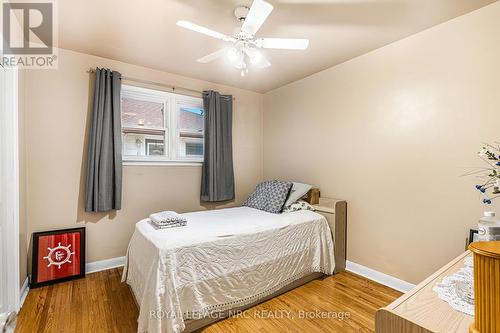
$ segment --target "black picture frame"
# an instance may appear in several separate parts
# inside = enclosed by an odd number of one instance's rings
[[[86,236],[85,227],[80,227],[76,228],[60,229],[50,231],[36,232],[32,234],[32,271],[30,285],[32,289],[72,280],[83,278],[85,277],[85,258],[86,240],[85,236]],[[69,233],[74,233],[76,232],[80,233],[80,274],[65,277],[48,281],[38,283],[38,256],[39,238],[43,236],[48,236]]]
[[[474,235],[479,233],[477,229],[470,229],[468,241],[468,245],[470,245],[474,240]]]

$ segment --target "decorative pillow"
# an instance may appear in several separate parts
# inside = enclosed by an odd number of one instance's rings
[[[293,186],[289,196],[287,200],[286,201],[285,206],[288,206],[294,203],[304,196],[312,187],[311,185],[301,183],[293,182]]]
[[[286,200],[289,194],[293,184],[292,182],[281,181],[277,180],[272,180],[268,181],[265,181],[259,184],[250,196],[243,204],[243,206],[247,206],[268,212],[277,214],[282,212]]]
[[[310,204],[305,201],[300,200],[290,205],[285,206],[284,210],[283,208],[283,213],[287,213],[302,210],[310,210],[314,211],[314,208]]]

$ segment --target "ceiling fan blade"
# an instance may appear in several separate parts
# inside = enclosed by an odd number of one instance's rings
[[[208,36],[212,37],[226,41],[234,41],[234,39],[233,38],[223,34],[204,27],[185,20],[181,20],[176,22],[176,24],[181,27],[200,33],[204,34]]]
[[[254,0],[251,7],[249,12],[242,26],[241,30],[254,36],[256,33],[272,11],[274,7],[266,1],[262,0]]]
[[[207,55],[201,58],[197,59],[198,62],[203,63],[207,63],[215,60],[224,56],[227,52],[227,48],[224,48],[217,51]]]
[[[301,39],[279,38],[261,38],[256,41],[256,44],[260,47],[270,49],[279,49],[300,50],[304,50],[308,48],[309,43],[309,39]]]

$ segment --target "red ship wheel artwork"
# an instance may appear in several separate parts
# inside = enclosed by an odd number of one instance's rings
[[[85,228],[73,228],[52,231],[38,232],[33,234],[33,251],[31,289],[64,281],[80,278],[85,276]]]

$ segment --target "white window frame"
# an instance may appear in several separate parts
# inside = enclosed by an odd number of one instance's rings
[[[124,164],[137,165],[167,165],[171,164],[176,165],[187,165],[191,164],[200,165],[203,161],[203,157],[183,157],[179,155],[180,134],[181,130],[178,125],[180,106],[203,107],[203,102],[201,97],[196,97],[183,95],[157,90],[127,85],[122,85],[121,97],[153,102],[164,104],[164,127],[160,128],[149,128],[150,129],[164,131],[164,156],[157,155],[153,156],[139,156],[125,155],[125,135],[122,130],[122,159]],[[140,126],[136,128],[141,129],[148,128]]]
[[[0,65],[0,150],[1,154],[0,169],[0,218],[0,314],[4,312],[16,311],[20,310],[19,251],[19,152],[18,78],[18,68],[5,69]]]
[[[174,115],[172,122],[174,126],[175,130],[173,134],[174,136],[173,140],[175,152],[175,156],[179,159],[184,161],[199,162],[203,162],[203,157],[191,157],[179,156],[178,148],[180,147],[180,135],[182,130],[177,122],[180,117],[180,110],[182,106],[193,107],[197,108],[201,106],[203,109],[203,102],[201,98],[197,98],[189,96],[175,95],[175,99],[173,105],[174,110],[172,114]],[[204,129],[202,129],[202,135],[201,139],[204,140]],[[198,141],[197,137],[188,140],[191,141]]]

